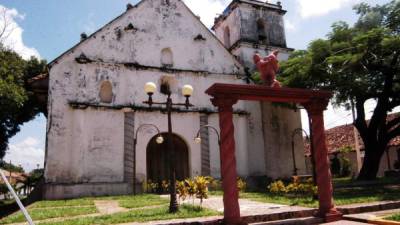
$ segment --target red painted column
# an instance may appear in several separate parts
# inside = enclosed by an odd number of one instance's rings
[[[303,105],[306,109],[311,120],[311,127],[313,134],[313,139],[314,155],[313,155],[315,162],[317,176],[317,180],[319,203],[319,210],[317,216],[325,218],[326,222],[330,222],[339,220],[342,218],[342,214],[338,211],[335,208],[333,200],[333,193],[332,178],[330,170],[330,164],[328,156],[328,150],[326,144],[324,123],[323,116],[323,112],[326,108],[329,100],[320,100],[314,100]]]
[[[238,199],[237,178],[236,164],[235,151],[234,128],[233,121],[233,110],[232,106],[237,102],[237,99],[230,98],[226,98],[226,96],[221,97],[217,97],[212,99],[213,104],[218,107],[219,111],[219,116],[221,139],[220,153],[221,167],[222,186],[224,194],[223,193],[224,213],[224,224],[233,225],[237,224],[241,224],[240,211]]]

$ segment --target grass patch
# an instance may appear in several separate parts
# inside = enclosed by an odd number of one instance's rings
[[[60,222],[56,222],[40,223],[40,225],[91,225],[95,224],[98,225],[113,224],[133,222],[145,222],[159,220],[168,220],[182,218],[189,218],[202,217],[207,216],[220,215],[220,213],[209,209],[201,208],[197,206],[186,205],[182,205],[179,212],[175,214],[168,213],[168,206],[164,206],[156,208],[132,210],[133,211],[118,213],[114,214],[87,218],[83,218],[68,220]]]
[[[45,201],[35,202],[37,203],[35,203],[28,207],[30,208],[42,208],[61,207],[80,206],[94,206],[94,204],[93,199],[89,198],[80,198],[82,199],[65,200]]]
[[[381,201],[396,200],[400,200],[400,190],[396,190],[388,188],[381,187],[377,188],[378,187],[373,188],[357,187],[358,188],[339,189],[335,190],[334,194],[335,204],[339,206],[360,203],[367,203]],[[312,199],[312,197],[301,196],[295,197],[281,196],[275,195],[268,193],[263,193],[252,192],[248,193],[241,193],[239,197],[261,202],[281,204],[288,205],[295,205],[315,208],[318,207],[318,201]]]
[[[73,207],[67,208],[69,207],[63,208],[40,208],[28,209],[28,211],[33,220],[37,221],[38,220],[50,219],[51,218],[66,217],[82,215],[96,213],[97,211],[96,207],[92,206],[87,206],[89,207]],[[13,214],[1,220],[0,219],[0,224],[5,224],[14,223],[25,222],[26,220],[24,216],[21,212],[20,212]]]
[[[313,207],[318,207],[318,202],[312,199],[312,197],[292,197],[275,195],[268,193],[251,192],[247,192],[245,193],[240,193],[240,198],[242,198],[260,202],[267,203],[272,203],[286,205],[296,205],[315,208]]]
[[[96,200],[115,200],[119,202],[119,206],[122,207],[131,209],[134,208],[138,208],[150,206],[156,206],[160,205],[167,204],[169,203],[169,199],[160,197],[159,195],[147,194],[140,194],[142,195],[138,195],[132,196],[134,195],[126,196],[118,196],[108,197],[96,198]]]
[[[383,218],[386,220],[397,221],[399,221],[400,223],[400,212],[399,214],[395,214],[388,217]]]
[[[399,184],[400,182],[400,181],[398,178],[388,177],[381,177],[371,181],[359,181],[350,177],[346,177],[342,178],[333,178],[333,185],[338,187],[347,186],[369,186],[367,185],[381,186],[391,184]]]

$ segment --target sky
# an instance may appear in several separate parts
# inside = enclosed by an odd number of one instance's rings
[[[0,16],[0,25],[5,21],[9,24],[8,37],[4,44],[12,48],[24,58],[33,56],[50,61],[69,49],[79,41],[81,32],[90,34],[124,12],[127,3],[136,4],[137,0],[17,0],[0,0],[0,13],[6,11],[5,16]],[[299,49],[305,49],[312,40],[325,37],[330,30],[330,26],[337,21],[343,21],[353,24],[358,18],[352,9],[353,5],[359,3],[359,0],[281,0],[284,9],[288,11],[285,17],[286,34],[288,47]],[[20,132],[10,140],[9,150],[6,155],[5,160],[24,167],[27,172],[38,167],[43,167],[44,157],[46,118],[41,115],[30,122],[23,125]],[[221,13],[232,0],[183,0],[196,15],[200,16],[201,21],[210,29],[217,14]],[[339,108],[334,108],[330,105],[325,114],[325,124],[327,129],[338,125],[352,123],[352,113]],[[363,0],[372,5],[386,3],[390,0]],[[303,127],[308,131],[308,126],[306,113],[302,112]],[[367,107],[367,115],[374,108],[374,102],[368,102]],[[270,0],[274,4],[276,0]]]

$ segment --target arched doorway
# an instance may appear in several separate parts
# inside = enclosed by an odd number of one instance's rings
[[[169,159],[168,142],[168,134],[163,132],[164,142],[161,144],[159,144],[155,141],[158,135],[153,137],[150,141],[147,147],[147,179],[148,179],[154,182],[160,182],[164,180],[169,180],[170,163]],[[190,176],[189,171],[189,165],[188,148],[184,140],[177,135],[173,134],[173,141],[175,157],[176,179],[178,180],[182,180]]]

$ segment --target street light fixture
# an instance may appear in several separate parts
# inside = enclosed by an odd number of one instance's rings
[[[134,184],[133,190],[133,194],[136,195],[136,148],[138,136],[139,131],[143,128],[146,127],[152,127],[156,129],[158,135],[156,139],[156,143],[158,144],[162,144],[164,142],[164,138],[163,138],[159,129],[156,125],[152,124],[141,124],[136,130],[134,138],[134,150],[133,155],[134,159],[133,174],[133,186]]]
[[[175,168],[175,154],[173,151],[174,146],[173,145],[173,138],[171,116],[172,106],[183,106],[187,109],[193,106],[189,101],[189,99],[193,93],[193,87],[190,85],[184,85],[182,89],[182,94],[186,99],[185,103],[173,103],[171,98],[171,94],[170,87],[167,83],[163,83],[160,88],[161,92],[167,96],[166,102],[154,102],[152,98],[153,94],[155,93],[157,88],[156,84],[152,82],[149,82],[145,84],[144,90],[148,95],[148,100],[142,103],[149,105],[150,109],[154,105],[165,105],[166,107],[168,118],[168,136],[167,143],[169,155],[170,169],[170,183],[169,187],[170,193],[170,201],[169,212],[174,213],[178,211],[178,206],[176,194],[176,188],[175,183],[176,179]]]
[[[200,128],[197,133],[196,138],[195,136],[194,140],[196,144],[200,144],[202,140],[200,134],[201,129],[204,128],[210,128],[215,131],[216,134],[218,139],[218,143],[219,147],[221,143],[220,139],[220,136],[218,130],[214,127],[210,125],[201,125]]]
[[[293,130],[291,138],[292,150],[293,166],[293,175],[296,176],[297,174],[297,169],[298,171],[296,164],[295,154],[294,147],[295,143],[294,142],[294,137],[297,133],[302,134],[303,132],[306,136],[306,139],[309,140],[309,137],[307,133],[304,129],[300,128],[297,128]]]

